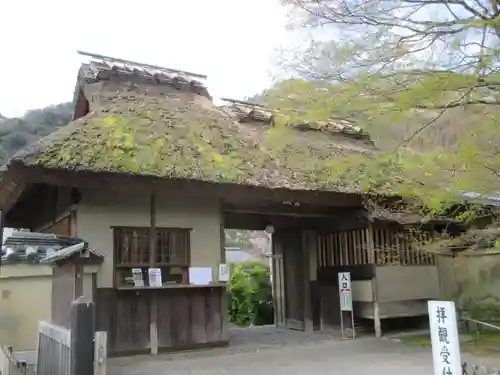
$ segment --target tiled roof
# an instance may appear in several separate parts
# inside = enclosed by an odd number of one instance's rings
[[[46,233],[26,232],[21,232],[14,231],[5,241],[0,251],[0,257],[1,263],[5,263],[9,264],[16,263],[31,263],[29,264],[39,263],[44,259],[52,254],[60,252],[68,248],[72,248],[76,244],[84,242],[77,238]]]
[[[46,257],[40,260],[40,263],[49,264],[53,264],[61,260],[68,258],[73,255],[79,253],[83,253],[86,249],[88,252],[88,254],[93,254],[98,258],[103,260],[104,256],[93,249],[88,248],[88,244],[84,242],[80,242],[80,243],[67,247],[55,252],[48,253]]]
[[[90,58],[90,62],[84,65],[85,79],[90,80],[97,80],[101,79],[111,72],[126,75],[134,75],[146,79],[154,80],[160,83],[165,82],[190,84],[194,86],[205,87],[203,82],[207,77],[203,75],[195,73],[167,68],[155,65],[147,64],[86,52],[78,51],[79,54]]]

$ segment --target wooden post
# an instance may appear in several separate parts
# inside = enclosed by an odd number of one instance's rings
[[[311,286],[311,273],[310,264],[311,260],[310,251],[311,249],[309,245],[309,231],[302,231],[302,242],[301,240],[302,246],[302,266],[301,264],[302,269],[304,292],[304,299],[303,303],[304,311],[304,332],[313,332],[313,314],[312,309]]]
[[[225,220],[222,202],[220,204],[220,257],[220,263],[226,263],[225,237]]]
[[[84,270],[82,261],[79,256],[75,260],[73,265],[74,277],[74,294],[75,292],[74,299],[75,299],[81,296],[83,296],[83,286]]]
[[[149,248],[149,261],[150,267],[155,267],[156,259],[156,199],[154,189],[150,196],[150,231],[149,235],[150,239]],[[157,302],[155,292],[154,290],[150,295],[151,296],[150,315],[150,346],[151,354],[156,355],[158,352],[158,325],[157,327],[158,313]]]
[[[70,326],[71,332],[71,340],[70,353],[71,360],[70,375],[93,375],[94,343],[94,306],[93,302],[81,297],[72,302],[71,309],[71,322]]]
[[[374,273],[371,283],[372,285],[373,314],[375,335],[377,337],[381,337],[382,333],[380,315],[378,299],[378,294],[376,272],[376,260],[372,224],[369,222],[367,230],[367,244],[368,258],[373,267]]]
[[[107,357],[107,331],[99,331],[95,333],[94,354],[94,375],[106,375]]]

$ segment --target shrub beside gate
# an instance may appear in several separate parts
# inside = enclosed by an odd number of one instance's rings
[[[241,326],[274,324],[274,315],[272,293],[272,289],[269,266],[261,262],[242,262],[233,264],[230,266],[230,278],[228,288],[228,305],[230,322]]]

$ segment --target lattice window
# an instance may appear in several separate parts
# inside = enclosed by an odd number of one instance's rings
[[[436,261],[435,256],[428,252],[419,250],[414,248],[414,242],[417,241],[423,243],[430,241],[431,237],[429,232],[418,233],[418,235],[412,235],[405,231],[399,231],[384,229],[374,229],[373,234],[375,257],[375,263],[378,265],[434,265]]]
[[[325,233],[318,234],[318,245],[317,249],[318,253],[318,267],[342,266],[353,265],[361,265],[373,263],[367,250],[367,229],[354,229],[339,232]]]
[[[190,265],[190,233],[191,229],[185,228],[155,228],[156,237],[154,253],[154,258],[151,262],[150,241],[150,228],[146,227],[113,227],[114,245],[115,279],[115,285],[125,285],[133,283],[132,272],[132,268],[141,268],[145,282],[147,282],[147,272],[149,267],[161,268],[162,272],[162,278],[164,283],[181,283],[188,282],[188,269]]]

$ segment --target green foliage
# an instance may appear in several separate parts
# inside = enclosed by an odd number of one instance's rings
[[[459,297],[458,302],[460,308],[468,313],[474,319],[499,322],[500,320],[500,284],[497,280],[496,282],[484,282],[468,286]]]
[[[229,317],[231,322],[243,326],[252,324],[257,325],[272,324],[274,319],[271,282],[270,280],[269,267],[260,262],[244,262],[231,265],[229,287],[229,301],[228,305],[229,311]]]
[[[266,91],[256,99],[272,108],[277,109],[286,122],[302,121],[303,119],[326,120],[333,118],[347,118],[356,122],[373,137],[380,151],[375,154],[351,154],[324,160],[321,178],[325,184],[335,180],[347,181],[365,192],[397,194],[415,202],[417,207],[424,207],[426,212],[438,214],[459,202],[457,195],[461,192],[475,191],[493,195],[497,193],[500,168],[500,156],[491,140],[499,138],[498,129],[500,122],[500,107],[497,112],[491,106],[450,108],[445,111],[418,107],[441,100],[435,96],[452,98],[456,93],[445,91],[441,88],[448,83],[450,87],[464,85],[470,79],[466,75],[429,74],[424,81],[414,82],[405,90],[396,89],[398,81],[395,77],[382,81],[373,77],[360,75],[355,79],[341,84],[322,81],[285,80]]]
[[[68,125],[72,119],[73,113],[73,107],[72,103],[63,103],[56,105],[47,107],[42,109],[30,110],[23,117],[17,118],[7,118],[0,115],[0,164],[6,163],[7,159],[22,148],[53,132],[59,128]]]
[[[400,1],[324,0],[311,1],[281,0],[288,5],[291,30],[301,30],[302,44],[283,49],[279,57],[287,77],[300,78],[282,81],[256,98],[290,116],[323,120],[333,116],[353,119],[371,135],[381,150],[380,157],[360,164],[359,160],[341,161],[353,175],[360,171],[363,190],[377,190],[382,186],[393,185],[391,190],[420,200],[434,212],[455,204],[453,197],[459,191],[474,191],[494,195],[499,192],[500,156],[497,147],[500,137],[500,59],[500,33],[497,3],[490,0],[465,0],[451,6],[445,1],[404,0]]]

